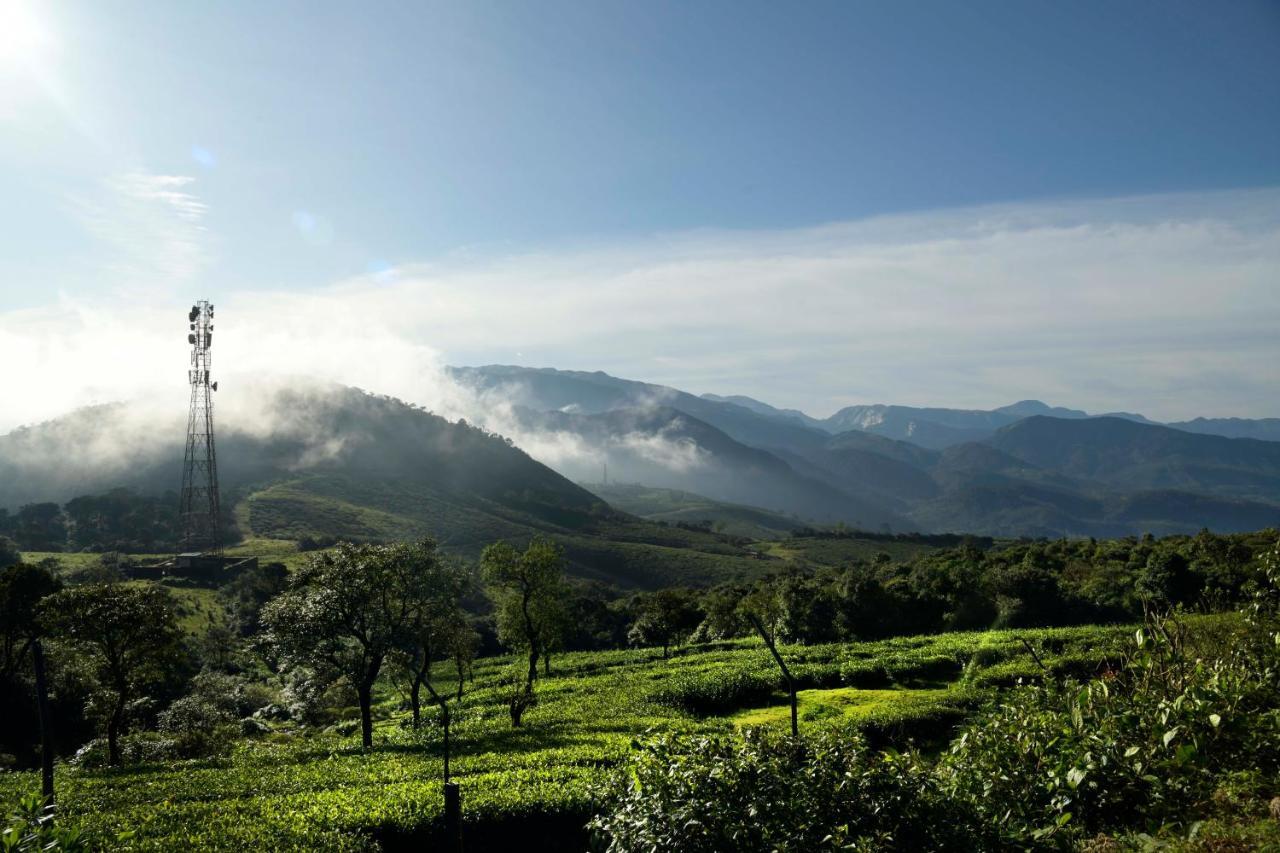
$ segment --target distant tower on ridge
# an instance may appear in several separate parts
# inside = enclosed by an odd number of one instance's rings
[[[191,391],[181,497],[179,510],[183,550],[220,552],[220,502],[216,462],[212,392],[217,390],[217,382],[210,382],[210,348],[213,329],[214,305],[202,300],[191,307],[188,317],[189,332],[188,339],[191,349],[188,377]]]

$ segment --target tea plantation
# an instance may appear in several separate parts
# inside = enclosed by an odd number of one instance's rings
[[[539,678],[537,703],[520,728],[512,728],[505,708],[512,663],[506,658],[479,659],[454,716],[452,776],[460,784],[468,849],[501,849],[514,837],[524,850],[584,849],[600,783],[646,733],[730,733],[743,726],[784,724],[787,717],[777,669],[762,646],[749,640],[689,647],[664,660],[653,649],[564,654],[554,660],[552,675]],[[430,711],[421,730],[410,730],[399,693],[383,688],[373,750],[361,750],[354,723],[317,729],[282,722],[239,742],[225,759],[133,764],[116,770],[58,766],[60,821],[80,825],[113,848],[140,850],[324,850],[417,849],[440,836],[443,807],[440,731]],[[856,726],[872,744],[937,751],[952,738],[959,723],[1002,689],[1018,682],[1069,675],[1088,677],[1113,666],[1132,627],[1084,627],[942,634],[863,643],[783,647],[801,689],[802,732],[836,724]],[[0,772],[0,801],[9,802],[40,786],[37,774]],[[442,691],[453,688],[452,673],[443,665]],[[1199,617],[1205,625],[1233,617]]]

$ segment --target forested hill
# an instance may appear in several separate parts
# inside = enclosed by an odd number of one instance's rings
[[[565,546],[573,573],[626,586],[652,587],[681,581],[701,583],[758,572],[761,564],[743,547],[708,531],[666,527],[626,514],[532,458],[507,439],[463,422],[453,422],[398,400],[338,386],[255,391],[255,406],[224,406],[219,424],[219,471],[230,536],[325,541],[341,538],[382,541],[431,535],[449,551],[473,557],[493,541],[527,542],[534,534],[550,535]],[[0,436],[0,506],[35,550],[110,546],[113,541],[82,541],[71,525],[110,524],[112,515],[129,516],[124,529],[112,533],[126,550],[172,550],[176,544],[169,498],[181,482],[182,423],[151,421],[125,405],[84,408],[68,417]],[[145,501],[110,492],[127,487]],[[22,506],[29,506],[21,522],[13,521]]]
[[[259,394],[252,410],[242,404],[219,413],[219,469],[222,487],[229,493],[297,476],[343,476],[355,483],[412,480],[426,483],[439,492],[518,509],[535,516],[564,521],[572,514],[587,517],[600,501],[500,437],[463,423],[454,423],[403,402],[336,385],[301,390],[282,388]],[[122,485],[152,492],[175,487],[180,479],[182,424],[170,422],[151,423],[123,404],[82,409],[67,417],[0,436],[0,507],[40,500],[61,501],[89,491]]]

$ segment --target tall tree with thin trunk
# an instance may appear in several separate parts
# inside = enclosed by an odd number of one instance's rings
[[[425,687],[439,705],[439,699],[431,683],[432,664],[436,661],[454,658],[464,637],[463,628],[468,628],[461,604],[462,599],[473,587],[473,578],[461,564],[442,560],[435,555],[428,559],[424,556],[420,568],[421,593],[415,608],[398,641],[395,658],[399,668],[408,677],[413,729],[419,729],[421,712],[421,691]]]
[[[779,628],[785,615],[785,608],[778,582],[774,580],[764,580],[741,599],[738,610],[763,641],[781,672],[788,691],[790,707],[791,734],[798,737],[798,708],[795,680],[778,647]]]
[[[373,747],[372,703],[374,686],[388,656],[395,650],[425,602],[433,596],[430,583],[433,568],[439,562],[434,541],[428,539],[415,544],[371,545],[340,544],[333,550],[315,555],[289,578],[287,588],[267,604],[262,613],[266,641],[287,667],[299,668],[315,681],[328,684],[344,678],[359,695],[362,743],[366,749]]]
[[[452,713],[449,704],[450,699],[455,697],[454,692],[437,690],[430,677],[430,660],[438,653],[451,657],[459,644],[466,642],[466,632],[472,631],[459,605],[461,595],[445,587],[436,601],[425,607],[421,618],[413,627],[407,643],[417,647],[412,654],[427,662],[425,677],[415,678],[413,701],[413,728],[418,729],[420,716],[418,707],[419,688],[424,687],[440,710],[440,719],[443,736],[443,772],[446,785],[450,782],[451,732]],[[456,699],[461,701],[463,686],[463,671],[460,666],[457,671]]]
[[[535,537],[523,553],[503,541],[486,547],[481,557],[481,570],[490,595],[495,601],[499,640],[509,648],[527,655],[527,667],[522,685],[511,693],[509,708],[513,728],[521,725],[524,712],[535,703],[534,683],[538,676],[537,667],[539,659],[556,642],[556,631],[563,630],[563,621],[559,617],[558,603],[564,599],[564,556],[561,547],[547,539]]]

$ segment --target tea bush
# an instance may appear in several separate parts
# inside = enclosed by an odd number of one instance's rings
[[[1258,815],[1259,805],[1280,791],[1280,647],[1269,589],[1249,626],[1239,619],[1158,619],[1131,633],[1128,649],[1084,648],[1089,632],[987,634],[980,647],[912,640],[880,658],[866,658],[866,645],[844,650],[845,665],[878,664],[887,672],[929,672],[947,645],[963,663],[971,687],[918,691],[929,724],[943,726],[967,715],[966,705],[987,703],[935,764],[911,753],[871,753],[865,734],[904,723],[883,712],[858,729],[814,728],[795,741],[773,731],[749,730],[739,738],[712,735],[656,736],[645,744],[601,792],[606,812],[594,821],[598,845],[612,853],[659,850],[807,850],[825,846],[860,850],[1045,849],[1137,850],[1208,834],[1225,844],[1202,849],[1250,849],[1241,840],[1280,838]],[[1039,675],[1036,681],[998,695],[977,685],[998,683],[1015,670]],[[1243,799],[1252,805],[1242,815],[1256,823],[1231,822],[1222,805]],[[1055,679],[1055,672],[1100,672],[1089,682]],[[842,718],[831,706],[805,719]],[[912,702],[885,703],[910,717]],[[1275,798],[1273,819],[1280,819],[1280,798]],[[933,693],[955,698],[942,704]],[[1115,634],[1097,630],[1094,639]]]
[[[1157,619],[1135,633],[1124,667],[1091,683],[1017,688],[966,728],[939,766],[947,792],[973,803],[1008,838],[1045,840],[1062,833],[1071,836],[1130,829],[1136,817],[1150,833],[1169,827],[1190,827],[1203,813],[1224,779],[1245,771],[1273,778],[1280,774],[1280,648],[1263,611],[1280,576],[1258,579],[1259,617],[1211,657],[1199,656],[1194,632],[1178,619]]]
[[[377,704],[374,748],[363,752],[356,737],[324,731],[278,709],[253,711],[260,701],[236,701],[235,714],[255,713],[270,720],[270,732],[213,750],[216,757],[182,760],[175,736],[151,734],[128,740],[126,757],[139,762],[121,769],[58,766],[59,812],[68,823],[81,821],[108,835],[130,831],[133,850],[363,850],[375,845],[425,847],[440,837],[442,812],[440,733],[434,708],[426,710],[421,731],[406,729],[400,693],[386,684]],[[478,659],[464,699],[454,707],[452,771],[460,787],[469,849],[505,849],[514,838],[527,847],[537,833],[547,833],[549,850],[586,845],[584,826],[596,807],[596,786],[630,756],[632,739],[648,731],[670,735],[723,737],[735,730],[728,712],[783,704],[777,668],[757,641],[738,640],[682,649],[665,661],[657,650],[578,652],[555,656],[552,676],[538,680],[539,704],[528,712],[525,728],[513,731],[503,702],[507,658]],[[783,647],[803,688],[849,688],[839,674],[848,664],[886,662],[898,684],[923,679],[945,658],[947,673],[974,672],[1012,660],[1035,666],[1018,637],[1026,638],[1050,667],[1058,655],[1089,654],[1096,666],[1109,657],[1116,639],[1134,630],[1088,627],[1036,632],[975,632],[862,643]],[[990,693],[975,682],[972,686],[929,684],[929,700],[897,690],[853,719],[819,715],[802,723],[804,733],[851,723],[874,745],[903,745],[908,738],[947,742],[958,724]],[[0,803],[40,787],[35,773],[0,773]],[[325,727],[345,717],[343,696],[315,704],[333,710],[317,720]],[[182,726],[175,709],[173,728],[199,732],[204,712],[183,715]],[[440,687],[453,686],[447,667]]]
[[[591,823],[597,848],[614,853],[648,850],[678,850],[694,853],[793,851],[895,847],[903,850],[966,851],[986,848],[986,827],[966,806],[942,793],[927,764],[911,753],[873,752],[857,734],[832,728],[800,740],[758,728],[739,738],[661,735],[647,742],[604,796],[612,807]]]

